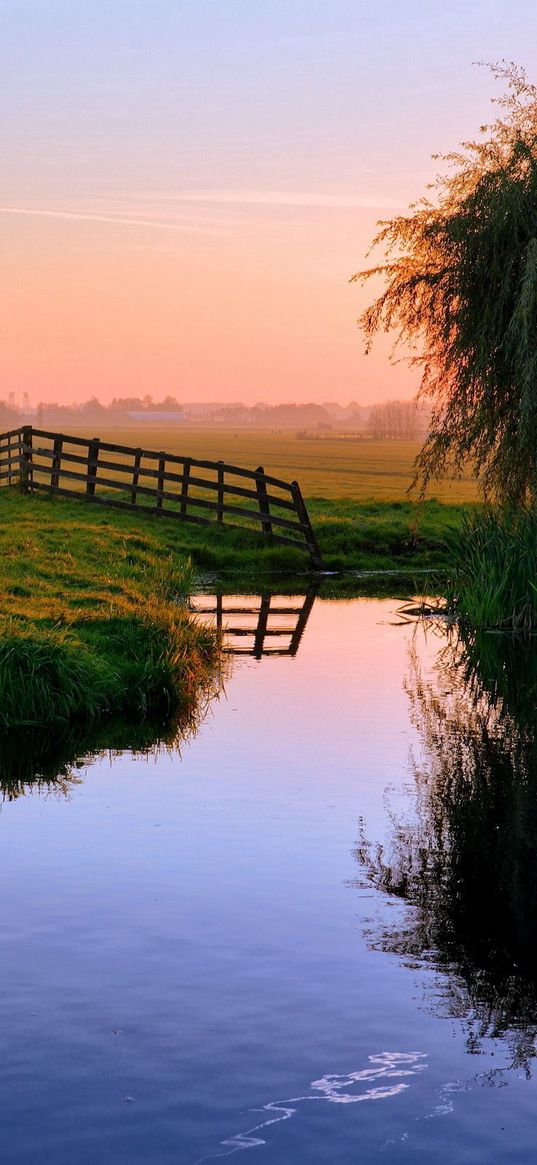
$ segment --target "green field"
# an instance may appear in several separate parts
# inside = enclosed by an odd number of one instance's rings
[[[210,460],[219,460],[253,469],[261,465],[267,473],[288,480],[298,480],[305,498],[343,499],[358,502],[400,501],[405,499],[412,477],[412,463],[420,447],[419,442],[392,441],[342,440],[332,437],[301,439],[292,432],[273,432],[264,430],[143,427],[139,425],[135,427],[116,427],[94,433],[86,429],[69,429],[73,434],[89,437],[98,436],[116,443]],[[434,485],[430,492],[437,500],[451,504],[475,501],[478,495],[475,481],[468,473],[461,481],[447,481]]]

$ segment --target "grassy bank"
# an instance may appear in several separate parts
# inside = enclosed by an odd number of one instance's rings
[[[119,558],[112,565],[107,595],[129,595],[129,584],[141,585],[152,571],[151,593],[188,590],[191,581],[183,566],[180,581],[175,565],[170,583],[168,576],[170,561],[189,558],[198,573],[216,575],[229,579],[253,576],[303,575],[311,569],[308,554],[272,544],[261,534],[214,525],[206,527],[92,507],[89,503],[36,495],[23,498],[16,489],[0,489],[0,528],[3,539],[1,572],[10,571],[4,592],[3,614],[12,610],[14,597],[19,610],[36,563],[34,549],[25,555],[23,533],[32,539],[37,529],[44,555],[69,554],[73,538],[73,556],[83,565],[76,582],[72,578],[68,559],[63,571],[70,590],[64,601],[87,613],[101,600],[91,581],[103,553],[107,558],[116,539]],[[358,504],[348,500],[308,499],[308,506],[327,571],[402,571],[445,569],[451,559],[465,514],[472,511],[473,506],[449,506],[433,500],[423,504],[407,502],[369,502]],[[50,608],[52,618],[63,609],[51,590],[46,561],[40,565],[39,586],[31,589],[29,597]],[[96,537],[95,560],[89,550],[92,537]],[[78,531],[86,531],[84,546],[78,543]]]
[[[130,720],[182,717],[182,727],[216,674],[217,646],[211,633],[190,616],[186,602],[193,585],[191,558],[199,578],[237,587],[274,588],[283,577],[307,580],[311,568],[308,554],[273,545],[263,536],[219,526],[202,527],[92,506],[89,502],[22,494],[16,488],[0,489],[0,585],[3,591],[0,618],[0,730],[20,726],[91,724],[110,717]],[[412,572],[446,568],[459,535],[464,508],[430,502],[422,506],[406,502],[361,504],[315,499],[308,504],[328,570],[344,572],[325,581],[334,593],[355,593],[356,577],[351,571],[398,571],[412,580]],[[344,591],[334,591],[336,581]]]
[[[309,499],[308,506],[327,570],[401,570],[445,568],[450,561],[458,539],[464,515],[473,511],[472,505],[449,505],[433,500],[421,504],[407,501],[353,503],[349,501],[329,501],[322,499]]]
[[[68,792],[78,778],[79,760],[103,749],[148,751],[189,737],[205,709],[205,699],[213,690],[214,642],[188,620],[187,612],[176,607],[191,591],[193,580],[184,552],[192,550],[199,563],[220,567],[225,560],[229,569],[212,571],[206,589],[227,593],[276,592],[299,596],[312,589],[322,598],[390,595],[403,597],[418,590],[424,581],[409,574],[359,574],[349,571],[314,579],[303,570],[308,563],[301,554],[295,574],[274,571],[275,554],[283,566],[282,549],[256,548],[241,535],[216,528],[199,543],[199,528],[99,509],[86,503],[32,496],[24,497],[16,490],[0,490],[0,578],[3,596],[0,624],[0,799],[18,797],[31,785]],[[389,565],[416,553],[408,546],[411,509],[378,505],[364,508],[357,520],[355,508],[344,502],[331,506],[326,520],[336,522],[337,552],[345,565],[350,557],[342,535],[358,522],[364,527],[353,550],[368,569],[375,560]],[[428,519],[429,538],[444,538],[443,527],[432,511]],[[459,519],[456,512],[442,516],[448,527]],[[193,584],[204,585],[201,571]],[[179,660],[175,675],[171,662]]]
[[[340,572],[357,571],[405,571],[445,568],[450,561],[452,549],[457,540],[463,514],[469,507],[449,506],[433,501],[421,505],[407,502],[357,504],[347,500],[308,499],[307,504],[326,570]],[[201,527],[164,521],[159,536],[169,545],[179,546],[188,555],[198,572],[230,578],[244,576],[267,577],[283,573],[302,575],[311,569],[309,555],[298,550],[271,544],[264,535],[245,530],[228,529],[224,526]]]
[[[210,634],[192,620],[184,604],[192,583],[190,567],[171,547],[156,525],[126,521],[77,502],[68,505],[20,495],[16,490],[0,490],[0,581],[2,600],[0,619],[0,726],[90,722],[111,715],[134,719],[149,716],[169,717],[194,707],[198,695],[211,680],[217,660],[217,645]]]

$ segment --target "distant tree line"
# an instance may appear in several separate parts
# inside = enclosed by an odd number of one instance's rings
[[[394,400],[372,406],[369,417],[368,428],[374,438],[380,440],[386,439],[415,440],[426,435],[430,419],[430,412],[424,405],[414,401],[407,401]]]
[[[131,413],[180,413],[183,407],[173,396],[167,395],[161,400],[154,400],[150,394],[143,397],[121,397],[113,398],[109,405],[103,405],[95,396],[80,404],[69,404],[63,405],[56,402],[39,402],[37,409],[37,425],[50,425],[55,428],[61,427],[62,423],[69,422],[78,425],[88,423],[101,423],[105,425],[124,424]]]
[[[429,414],[424,404],[394,400],[372,406],[364,406],[353,402],[343,407],[335,402],[298,404],[294,403],[271,405],[260,403],[251,406],[240,403],[230,405],[217,403],[210,404],[182,403],[175,396],[167,395],[160,399],[148,394],[142,397],[134,396],[116,397],[106,406],[95,396],[82,403],[61,404],[54,401],[42,401],[34,408],[28,409],[0,400],[0,424],[4,429],[18,426],[27,419],[41,427],[60,431],[72,426],[88,426],[98,432],[98,428],[134,424],[189,423],[242,428],[261,428],[296,431],[305,434],[334,430],[353,431],[379,439],[408,440],[424,436],[428,432]]]
[[[231,407],[223,407],[219,412],[218,417],[231,425],[238,424],[245,424],[255,427],[271,427],[292,429],[298,426],[312,427],[322,425],[330,425],[331,421],[330,412],[323,406],[312,403],[306,404],[299,404],[291,403],[272,406],[263,404],[257,404],[253,406],[240,405]]]

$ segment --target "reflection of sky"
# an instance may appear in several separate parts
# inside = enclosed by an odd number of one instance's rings
[[[404,968],[395,956],[369,950],[363,933],[380,916],[388,927],[401,913],[371,890],[350,887],[357,871],[353,851],[362,814],[374,838],[386,830],[385,788],[400,798],[410,777],[408,751],[415,738],[404,688],[412,626],[387,626],[398,603],[361,600],[350,603],[316,603],[297,657],[241,663],[184,756],[96,761],[69,798],[30,796],[2,806],[0,859],[3,980],[0,1015],[4,1047],[3,1148],[10,1165],[51,1158],[59,1165],[109,1160],[130,1165],[190,1163],[250,1135],[267,1140],[263,1159],[273,1165],[334,1160],[343,1165],[373,1162],[384,1145],[388,1159],[412,1165],[418,1160],[466,1161],[470,1134],[474,1159],[524,1162],[534,1103],[534,1083],[504,1072],[503,1049],[485,1044],[483,1055],[469,1057],[459,1023],[438,1018],[439,983],[432,968]],[[509,1088],[474,1087],[493,1068]],[[282,1109],[294,1109],[292,1117],[252,1133]],[[343,1095],[368,1097],[379,1087],[374,1103],[340,1103]],[[436,641],[420,639],[420,659],[430,658]],[[501,1150],[501,1126],[510,1128],[505,1157]]]
[[[430,153],[452,147],[485,120],[492,81],[470,62],[510,57],[532,66],[528,51],[535,6],[528,0],[440,4],[383,0],[373,6],[351,0],[104,0],[0,0],[0,87],[2,104],[9,112],[2,133],[3,179],[0,226],[4,264],[2,290],[11,323],[0,366],[3,383],[36,398],[155,390],[208,399],[373,399],[413,388],[407,372],[385,369],[386,346],[365,364],[353,322],[362,299],[346,280],[361,262],[376,219],[409,204],[434,172]]]

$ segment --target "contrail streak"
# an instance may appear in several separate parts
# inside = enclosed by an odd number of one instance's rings
[[[181,204],[196,203],[220,205],[286,207],[332,209],[400,209],[407,204],[392,196],[377,192],[365,195],[327,194],[312,192],[221,190],[214,189],[203,191],[160,192],[155,191],[144,194],[134,194],[134,197],[142,198],[147,197],[162,201]]]
[[[221,234],[223,232],[208,228],[176,224],[157,220],[114,216],[62,210],[34,209],[18,207],[0,207],[0,214],[22,216],[43,217],[66,220],[77,220],[125,226],[133,226],[171,231],[181,233]]]

